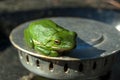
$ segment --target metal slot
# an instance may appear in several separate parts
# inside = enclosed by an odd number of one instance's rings
[[[40,61],[38,60],[36,60],[36,64],[37,68],[40,68]]]
[[[67,62],[64,66],[64,72],[67,73],[68,73],[68,66]]]
[[[79,66],[79,71],[82,72],[83,70],[83,64],[81,62]]]
[[[26,55],[26,63],[29,64],[29,57],[30,56]]]
[[[52,62],[51,61],[49,65],[49,69],[52,73],[54,68],[54,67]]]
[[[95,61],[93,64],[93,67],[92,67],[94,71],[97,67],[97,63]]]

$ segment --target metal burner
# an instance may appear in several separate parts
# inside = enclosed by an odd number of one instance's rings
[[[78,79],[82,80],[91,79],[97,79],[98,77],[103,75],[107,73],[107,71],[109,71],[116,59],[116,54],[119,53],[120,43],[118,30],[117,30],[109,25],[99,22],[93,20],[76,18],[49,18],[56,22],[58,24],[70,30],[76,31],[78,35],[77,42],[77,46],[74,50],[67,54],[60,57],[50,57],[42,55],[36,52],[32,49],[28,48],[25,44],[23,38],[23,32],[26,27],[28,27],[28,26],[31,21],[23,24],[18,27],[12,31],[11,36],[10,34],[10,39],[12,43],[18,50],[19,55],[21,63],[30,71],[40,76],[41,76],[54,79],[74,79],[74,80]]]

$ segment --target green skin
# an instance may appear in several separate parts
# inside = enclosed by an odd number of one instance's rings
[[[42,54],[46,55],[47,56],[57,57],[57,56],[61,55],[62,52],[71,50],[71,49],[75,48],[75,44],[76,33],[65,29],[58,25],[52,21],[47,19],[45,19],[41,20],[35,21],[29,24],[28,29],[27,27],[24,31],[24,37],[25,41],[29,47],[33,48],[34,49]]]

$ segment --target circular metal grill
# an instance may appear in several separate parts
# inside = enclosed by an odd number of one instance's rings
[[[112,55],[105,58],[103,58],[91,60],[74,61],[65,61],[53,60],[45,59],[45,60],[41,58],[31,55],[28,54],[21,51],[19,51],[19,55],[21,63],[30,71],[36,73],[38,75],[43,76],[48,78],[59,79],[76,79],[80,78],[80,80],[89,79],[97,78],[98,77],[103,75],[110,69],[114,62],[116,60],[115,55]]]

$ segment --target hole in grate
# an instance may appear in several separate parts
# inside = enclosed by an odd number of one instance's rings
[[[49,65],[49,70],[52,71],[53,71],[53,67],[54,69],[53,64],[51,61]]]
[[[64,72],[67,73],[68,71],[68,64],[65,64],[64,67]]]
[[[81,62],[79,66],[79,71],[82,72],[83,70],[83,64]]]
[[[36,65],[38,69],[40,66],[40,61],[38,60],[36,60]]]
[[[29,57],[30,56],[26,55],[26,62],[29,63]]]
[[[94,71],[97,67],[97,63],[95,61],[93,64],[93,67],[92,67]]]

